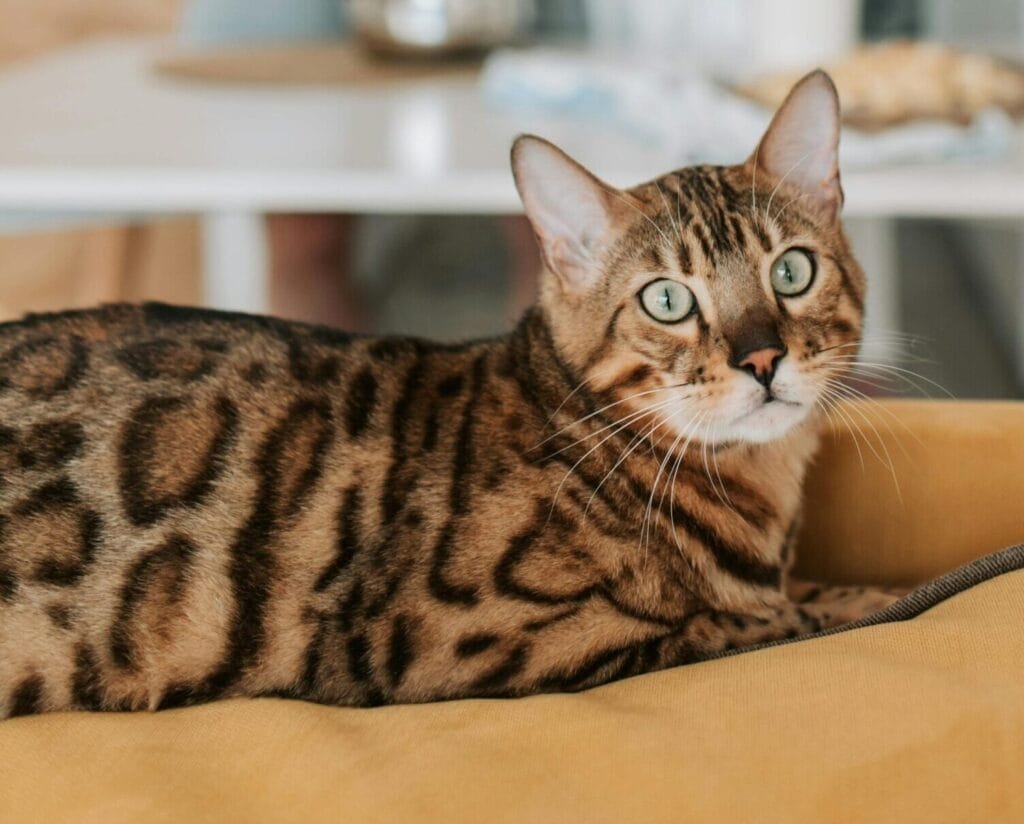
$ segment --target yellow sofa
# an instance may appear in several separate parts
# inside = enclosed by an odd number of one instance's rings
[[[0,721],[0,822],[180,822],[231,821],[358,822],[627,822],[738,821],[865,822],[1024,821],[1024,568],[1024,547],[969,570],[975,585],[956,593],[956,578],[924,592],[921,615],[623,681],[581,694],[356,710],[276,700],[234,701],[150,715],[55,715]],[[849,428],[829,436],[808,485],[808,507],[801,572],[825,579],[917,583],[1008,545],[1024,542],[1024,403],[891,402],[880,412],[852,406],[847,416],[858,431],[863,468]]]

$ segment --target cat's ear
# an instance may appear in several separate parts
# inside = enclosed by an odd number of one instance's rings
[[[766,172],[776,179],[795,186],[807,194],[809,204],[831,221],[837,216],[843,200],[838,164],[838,147],[840,131],[840,115],[838,95],[830,77],[823,70],[817,70],[803,77],[793,88],[774,116],[756,151],[748,162],[756,168],[757,173]]]
[[[625,194],[604,183],[550,142],[532,135],[521,135],[514,142],[511,152],[512,172],[527,216],[538,238],[547,267],[557,275],[568,289],[579,292],[587,290],[599,280],[602,272],[602,255],[617,236],[624,222]]]

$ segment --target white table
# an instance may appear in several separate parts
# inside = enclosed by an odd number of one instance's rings
[[[153,61],[172,47],[167,42],[134,39],[105,42],[53,55],[0,73],[0,110],[6,114],[0,133],[0,213],[107,214],[198,213],[204,221],[205,299],[211,306],[256,311],[265,310],[266,264],[261,214],[274,211],[373,213],[515,213],[521,211],[508,168],[508,146],[516,133],[533,130],[553,139],[608,180],[623,185],[649,178],[675,165],[669,157],[599,124],[489,110],[472,81],[451,79],[374,89],[219,86],[166,79],[151,71]],[[897,311],[891,218],[905,216],[975,218],[1024,216],[1024,159],[1019,155],[999,166],[918,166],[845,174],[846,214],[861,261],[873,276],[872,315],[879,328],[896,328]]]

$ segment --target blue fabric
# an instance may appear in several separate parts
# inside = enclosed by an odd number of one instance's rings
[[[333,39],[345,33],[342,0],[248,0],[190,0],[183,15],[180,35],[183,42],[189,45],[206,46],[240,43]]]

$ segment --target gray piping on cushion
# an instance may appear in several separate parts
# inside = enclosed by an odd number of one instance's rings
[[[728,657],[761,649],[804,641],[882,624],[910,620],[952,597],[999,576],[1024,569],[1024,544],[1018,544],[983,557],[955,569],[916,589],[888,607],[859,620],[811,634],[789,639],[780,639],[749,647],[721,652],[711,656],[707,660]]]

